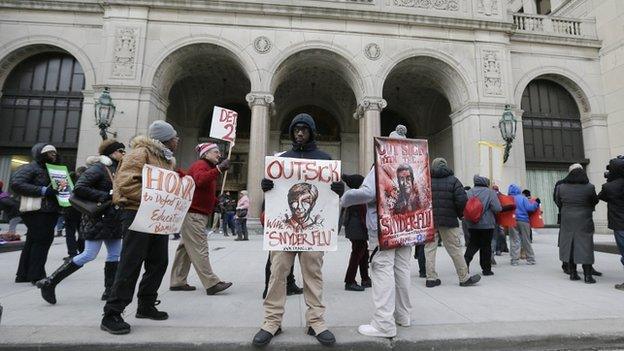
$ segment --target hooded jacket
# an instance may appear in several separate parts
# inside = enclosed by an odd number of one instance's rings
[[[624,159],[615,158],[615,159],[610,160],[609,165],[610,176],[606,183],[602,185],[602,188],[598,196],[603,201],[607,202],[608,214],[608,227],[613,230],[621,231],[624,230]]]
[[[310,159],[331,160],[331,156],[328,154],[318,149],[315,141],[316,135],[316,126],[314,120],[309,114],[302,113],[295,116],[291,122],[289,128],[289,132],[292,142],[292,149],[280,155],[280,157],[295,158]],[[294,126],[300,122],[308,127],[310,131],[310,139],[306,144],[296,143],[293,132]]]
[[[453,172],[447,165],[442,163],[437,164],[433,163],[431,170],[431,180],[434,222],[436,227],[459,227],[458,218],[462,217],[464,208],[467,201],[467,195],[461,182],[455,177]]]
[[[20,196],[35,197],[42,197],[42,188],[48,187],[51,183],[47,169],[41,151],[47,143],[38,143],[33,146],[31,150],[33,161],[26,165],[21,166],[13,175],[10,182],[12,191]],[[56,213],[60,211],[60,207],[55,196],[43,196],[42,202],[40,210],[33,212],[52,213]]]
[[[483,213],[478,223],[473,223],[469,221],[465,221],[469,229],[494,229],[496,226],[496,221],[495,214],[501,211],[502,207],[495,191],[489,188],[489,179],[482,176],[476,175],[473,177],[474,187],[467,192],[467,199],[476,196],[480,200],[483,206]]]
[[[142,170],[144,165],[147,164],[169,170],[175,169],[175,158],[168,160],[167,157],[170,153],[164,144],[147,136],[139,135],[132,140],[130,144],[131,150],[127,153],[119,164],[113,185],[113,203],[130,210],[138,210],[141,201],[142,185]]]
[[[530,202],[528,198],[522,194],[522,190],[519,186],[515,184],[511,184],[508,189],[508,195],[513,195],[516,206],[515,214],[517,219],[515,220],[524,222],[529,223],[529,212],[534,212],[539,206],[539,204]]]

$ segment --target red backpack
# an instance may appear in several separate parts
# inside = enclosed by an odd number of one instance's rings
[[[471,196],[468,200],[464,209],[463,213],[464,219],[473,223],[478,223],[482,216],[484,208],[482,203],[477,196]]]

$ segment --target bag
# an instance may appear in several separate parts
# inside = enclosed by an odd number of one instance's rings
[[[35,197],[21,196],[20,200],[20,204],[19,211],[23,213],[27,212],[31,212],[40,210],[42,205],[42,197]]]
[[[514,227],[517,225],[515,213],[516,206],[515,205],[515,201],[513,196],[498,194],[498,198],[500,202],[502,207],[502,211],[496,214],[496,223],[501,226],[505,228],[509,228]]]
[[[247,216],[248,210],[246,209],[237,209],[236,212],[237,217],[239,218],[243,218]]]
[[[83,214],[90,217],[98,217],[107,209],[111,206],[112,202],[110,199],[104,202],[98,202],[90,200],[84,199],[72,193],[69,199],[71,206],[78,211]],[[113,177],[110,171],[106,165],[104,167],[108,174],[112,183],[113,181]]]
[[[529,213],[529,221],[531,228],[543,228],[544,226],[543,213],[540,206],[534,211]],[[534,199],[530,200],[532,203],[536,203]]]
[[[483,205],[480,199],[476,196],[471,196],[468,200],[464,209],[463,213],[464,219],[465,219],[473,223],[478,223],[483,215]]]

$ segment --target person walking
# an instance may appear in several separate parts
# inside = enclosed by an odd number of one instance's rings
[[[250,201],[247,190],[241,190],[241,196],[236,207],[236,221],[237,239],[234,241],[245,241],[249,240],[248,235],[246,221],[247,223],[247,218],[248,210],[250,205]]]
[[[511,265],[516,267],[519,263],[521,249],[525,252],[528,265],[535,265],[535,255],[530,241],[531,233],[531,228],[529,222],[529,212],[536,211],[540,204],[540,201],[532,202],[524,195],[523,195],[519,186],[515,184],[511,184],[508,189],[508,194],[514,197],[514,201],[516,206],[515,212],[516,220],[516,226],[510,229],[510,247]]]
[[[624,266],[624,156],[617,156],[619,157],[609,160],[608,171],[606,175],[607,182],[603,184],[600,192],[598,195],[599,199],[607,203],[608,217],[608,228],[614,231],[614,236],[620,255],[620,261]],[[614,285],[616,289],[624,291],[624,283]]]
[[[31,207],[32,210],[22,212],[21,217],[27,228],[26,241],[21,253],[15,283],[30,282],[34,284],[47,276],[45,268],[49,249],[54,239],[54,231],[60,209],[56,196],[59,192],[52,187],[46,163],[56,163],[58,158],[56,149],[53,145],[42,143],[37,143],[31,149],[33,161],[18,168],[11,180],[10,186],[13,192],[21,197],[21,201],[32,200],[26,198],[34,198],[40,201],[40,206]]]
[[[111,205],[98,216],[81,215],[81,235],[84,239],[84,250],[78,255],[69,258],[51,275],[37,282],[37,286],[41,291],[42,298],[52,305],[57,302],[55,288],[60,282],[96,258],[103,243],[106,247],[107,255],[104,267],[104,291],[100,299],[105,301],[110,295],[120,256],[122,237],[118,206]],[[113,182],[118,164],[122,159],[125,153],[125,145],[113,139],[107,139],[102,142],[98,149],[100,156],[87,162],[90,166],[77,180],[74,189],[74,194],[80,198],[88,201],[104,203],[112,199]]]
[[[123,208],[120,215],[123,239],[121,255],[110,296],[103,309],[104,315],[99,328],[112,334],[128,334],[132,328],[124,321],[121,314],[131,302],[142,265],[145,270],[139,286],[136,318],[146,318],[156,320],[166,320],[169,314],[158,310],[155,306],[159,304],[158,291],[168,264],[168,236],[138,232],[129,229],[136,216],[141,201],[142,187],[142,168],[146,164],[173,171],[175,164],[175,153],[179,141],[176,130],[166,121],[158,120],[149,125],[148,136],[140,135],[131,140],[131,150],[119,164],[113,187],[113,203]]]
[[[561,224],[559,234],[559,260],[568,262],[568,269],[570,273],[570,280],[580,280],[575,266],[580,263],[584,273],[584,282],[590,284],[597,283],[593,277],[594,249],[593,235],[594,231],[593,212],[599,200],[596,194],[594,185],[590,183],[585,170],[581,168],[576,168],[571,171],[564,182],[558,186],[556,191],[555,202],[561,210]]]
[[[322,302],[322,292],[323,280],[322,276],[323,252],[319,251],[300,252],[272,251],[270,254],[272,271],[264,304],[265,315],[263,325],[253,338],[252,344],[256,346],[266,346],[274,336],[281,332],[281,325],[286,299],[286,278],[294,263],[295,257],[299,256],[304,284],[304,298],[308,309],[306,313],[307,334],[315,337],[323,345],[333,345],[336,340],[332,332],[327,328],[324,318],[325,307]],[[293,144],[292,149],[282,154],[281,157],[326,160],[332,159],[328,154],[318,149],[315,141],[316,131],[316,125],[313,118],[309,114],[301,113],[294,117],[289,127],[289,133]],[[344,182],[332,182],[331,189],[340,196],[344,191]],[[274,186],[273,181],[265,178],[261,184],[263,192],[270,191]]]
[[[217,201],[216,194],[218,177],[229,169],[230,163],[229,158],[219,162],[221,154],[217,144],[213,143],[201,143],[195,147],[200,159],[193,163],[187,173],[195,182],[195,190],[190,208],[183,222],[180,234],[181,238],[176,252],[171,271],[170,290],[175,291],[192,291],[197,289],[187,283],[188,274],[192,263],[207,294],[213,295],[232,286],[232,282],[224,282],[213,272],[209,257],[209,247],[205,231],[209,217],[214,210]]]
[[[84,251],[85,240],[82,234],[81,236],[81,213],[72,207],[67,207],[63,213],[66,230],[65,238],[68,255],[64,260],[68,260]],[[71,172],[70,177],[75,186],[79,177],[86,169],[86,167],[79,167],[75,172]]]
[[[343,223],[345,228],[345,237],[351,241],[351,252],[345,278],[345,290],[352,291],[362,291],[372,286],[371,280],[368,273],[368,261],[369,257],[368,248],[368,234],[365,221],[366,215],[366,205],[362,204],[348,207],[344,209]],[[358,189],[362,184],[364,177],[358,174],[349,175],[343,174],[341,179],[352,189]],[[360,274],[361,285],[357,285],[356,276],[359,267]]]
[[[233,237],[235,234],[235,229],[232,221],[230,217],[232,213],[231,204],[231,200],[229,191],[227,191],[219,196],[219,212],[221,213],[222,227],[223,232],[225,237],[229,237],[228,230],[228,226],[231,230]]]
[[[482,212],[480,218],[475,222],[470,220],[466,220],[470,238],[464,256],[468,268],[474,256],[479,251],[480,264],[483,276],[488,276],[493,275],[491,260],[492,254],[492,250],[491,245],[496,223],[495,215],[503,209],[495,191],[489,188],[491,181],[487,178],[476,174],[473,178],[474,187],[467,192],[468,199],[475,197],[482,205]]]
[[[438,237],[442,239],[443,244],[453,263],[459,279],[459,286],[470,286],[475,284],[481,279],[480,275],[469,276],[466,262],[462,254],[461,243],[461,232],[458,219],[462,217],[464,208],[467,200],[467,196],[462,184],[454,175],[453,171],[448,166],[447,161],[443,158],[437,158],[432,161],[431,172],[431,183],[433,215],[435,226],[438,230],[433,241],[425,244],[426,268],[427,279],[424,286],[431,288],[438,286],[441,282],[435,269]]]

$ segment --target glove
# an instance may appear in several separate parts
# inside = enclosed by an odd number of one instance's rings
[[[217,165],[218,169],[222,172],[227,171],[230,167],[230,160],[226,158]]]
[[[345,186],[343,182],[341,181],[337,182],[332,182],[331,186],[331,190],[337,194],[340,197],[344,194]]]
[[[51,186],[48,186],[45,191],[45,196],[48,197],[57,195],[59,192]]]
[[[265,192],[266,192],[274,188],[274,183],[273,181],[269,179],[263,178],[261,182],[261,187],[264,193]]]
[[[541,201],[540,198],[537,198],[535,199],[536,203],[537,203],[541,205]]]

